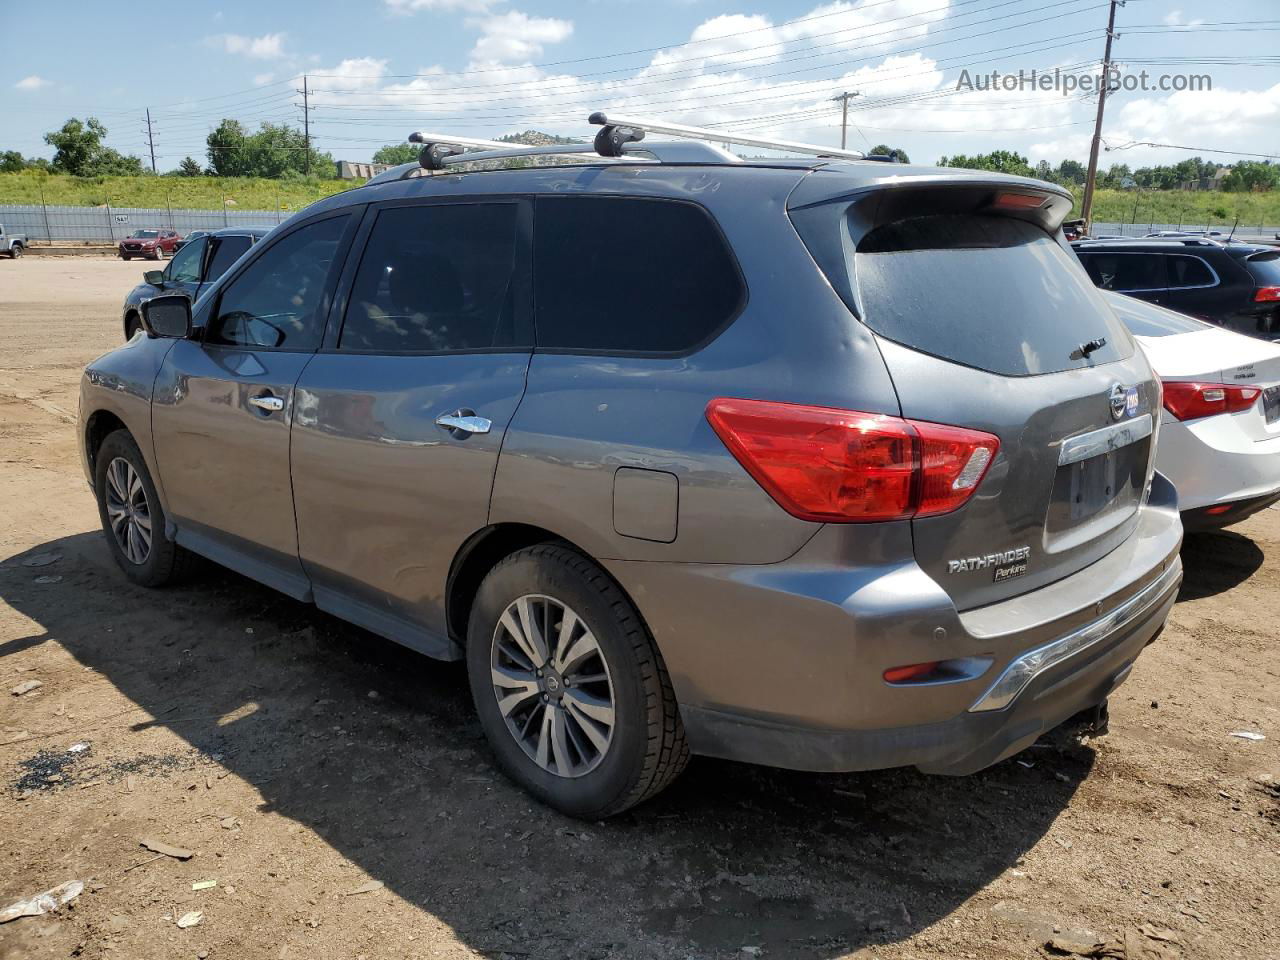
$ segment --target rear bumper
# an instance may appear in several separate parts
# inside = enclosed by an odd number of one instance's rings
[[[1239,414],[1226,414],[1183,423],[1166,415],[1161,425],[1160,440],[1157,450],[1157,468],[1176,486],[1179,506],[1185,517],[1195,522],[1204,512],[1201,508],[1260,502],[1256,510],[1266,506],[1268,497],[1280,497],[1280,434],[1258,436],[1260,418],[1255,409]],[[1243,519],[1249,511],[1228,522]]]
[[[1053,584],[989,606],[957,613],[946,592],[914,564],[852,567],[839,531],[823,533],[787,562],[748,569],[709,565],[611,562],[606,564],[637,602],[667,662],[693,753],[800,770],[840,772],[914,765],[930,773],[966,774],[1020,751],[1076,713],[1102,702],[1125,678],[1142,649],[1158,636],[1174,603],[1183,574],[1178,552],[1182,533],[1173,486],[1157,475],[1150,502],[1142,508],[1131,536],[1111,554]],[[952,658],[984,664],[968,676],[941,682],[890,685],[881,678],[888,667]],[[1010,696],[988,698],[998,681],[1031,659],[1038,666]]]
[[[1183,511],[1182,518],[1185,530],[1189,532],[1200,532],[1218,529],[1238,523],[1258,512],[1280,501],[1280,489],[1261,496],[1255,496],[1233,501],[1224,502]]]

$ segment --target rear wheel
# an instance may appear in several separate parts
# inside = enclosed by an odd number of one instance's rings
[[[620,813],[663,790],[687,764],[688,749],[665,664],[632,604],[599,567],[568,547],[544,543],[512,554],[490,571],[476,595],[468,630],[467,660],[470,683],[480,722],[505,773],[534,795],[567,815],[596,819]]]
[[[129,580],[144,586],[160,586],[175,580],[185,573],[190,563],[190,555],[165,537],[165,515],[145,462],[136,443],[126,430],[118,430],[108,435],[99,448],[95,460],[95,483],[102,526],[114,558]]]

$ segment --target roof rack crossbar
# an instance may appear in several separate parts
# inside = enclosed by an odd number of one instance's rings
[[[590,115],[588,122],[613,132],[605,137],[597,134],[596,145],[602,147],[602,139],[606,143],[628,144],[641,139],[648,132],[684,137],[697,140],[757,147],[824,157],[847,159],[864,159],[864,153],[798,142],[751,136],[720,130],[624,116],[597,111]]]

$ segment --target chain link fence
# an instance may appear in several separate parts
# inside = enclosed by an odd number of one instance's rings
[[[36,205],[0,205],[0,222],[8,233],[26,235],[31,242],[38,244],[113,244],[138,229],[172,229],[184,235],[193,230],[211,230],[234,226],[273,226],[292,215],[293,211],[243,210],[228,205],[220,210],[203,210],[154,208]]]

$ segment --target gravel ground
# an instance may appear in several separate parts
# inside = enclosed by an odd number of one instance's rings
[[[215,567],[179,589],[134,589],[113,569],[79,465],[73,426],[78,376],[85,362],[120,342],[119,304],[145,264],[32,257],[0,264],[0,834],[0,905],[79,879],[85,891],[60,913],[0,924],[0,957],[165,958],[689,958],[1018,958],[1040,956],[1051,939],[1098,957],[1273,958],[1280,955],[1280,598],[1280,511],[1269,510],[1229,531],[1187,539],[1185,585],[1168,628],[1113,699],[1111,736],[1091,741],[1061,731],[1016,758],[968,779],[931,779],[909,771],[823,777],[700,760],[660,799],[606,824],[580,824],[539,808],[495,772],[473,720],[461,669],[432,662]],[[186,848],[188,860],[149,851],[142,841]],[[1265,734],[1261,742],[1231,736],[1236,730]]]

